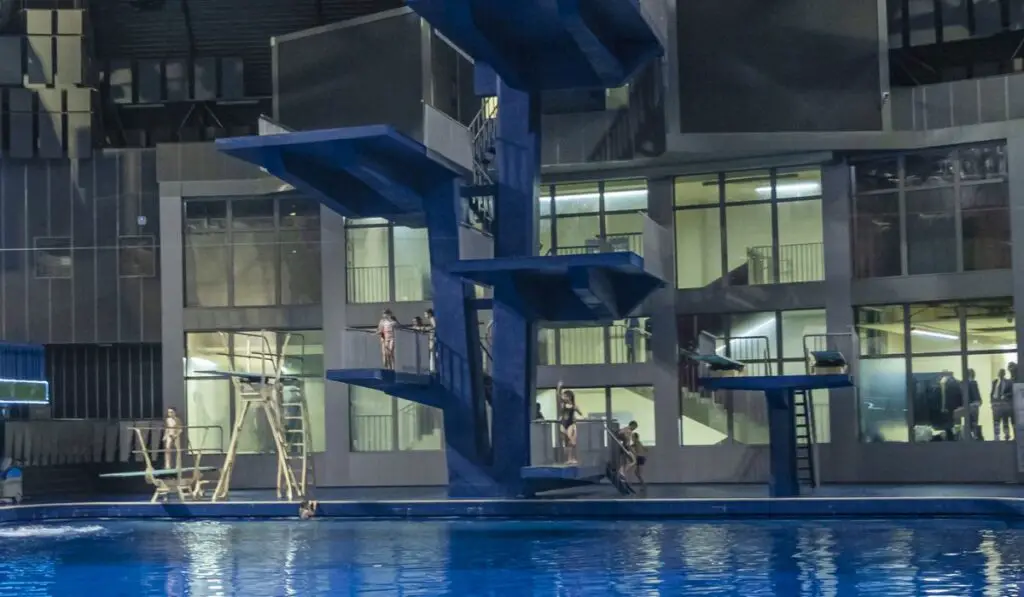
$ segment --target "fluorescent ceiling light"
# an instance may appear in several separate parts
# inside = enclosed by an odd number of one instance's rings
[[[1015,344],[1006,344],[999,347],[1002,350],[1009,351],[1013,351],[1017,350],[1017,345]]]
[[[950,340],[959,340],[959,336],[949,333],[915,328],[911,328],[911,334],[921,336]]]
[[[776,192],[777,198],[783,199],[817,195],[821,193],[821,186],[819,182],[813,181],[804,181],[802,182],[780,182],[776,184]],[[762,186],[755,189],[756,193],[764,198],[770,198],[771,194],[771,186]]]

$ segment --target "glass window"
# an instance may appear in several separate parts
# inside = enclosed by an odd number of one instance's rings
[[[186,358],[185,363],[186,389],[186,408],[185,412],[186,426],[201,428],[189,433],[191,439],[200,449],[222,451],[227,449],[231,431],[231,380],[212,376],[213,371],[231,371],[228,347],[229,337],[225,334],[213,333],[190,333],[186,335]]]
[[[703,288],[721,279],[722,275],[721,234],[720,209],[715,208],[709,209],[697,209],[677,210],[675,216],[675,225],[677,277],[677,287],[682,288]]]
[[[962,408],[964,401],[964,388],[961,373],[961,356],[958,351],[957,355],[924,357],[915,356],[911,359],[913,398],[913,416],[912,437],[914,442],[951,441],[960,439],[956,421],[958,409]]]
[[[56,279],[68,279],[72,277],[73,269],[73,262],[71,254],[71,239],[67,237],[41,237],[35,239],[34,264],[35,276],[39,278]]]
[[[956,170],[954,152],[951,148],[940,150],[906,154],[904,158],[905,179],[904,186],[910,188],[924,186],[940,186],[953,184]]]
[[[1015,343],[1010,343],[1014,351],[1001,353],[967,354],[966,388],[966,397],[967,407],[961,412],[956,413],[956,423],[970,430],[973,439],[980,441],[995,441],[1008,440],[1014,437],[1013,418],[1011,367],[1017,359]]]
[[[728,347],[725,352],[730,358],[747,363],[746,375],[770,375],[775,372],[766,369],[778,355],[778,344],[776,331],[777,321],[775,312],[760,312],[756,313],[734,314],[729,316],[730,322]]]
[[[552,190],[550,185],[545,185],[538,188],[538,211],[541,217],[551,217],[553,214],[553,199]]]
[[[396,398],[398,417],[398,449],[404,451],[425,451],[442,449],[443,443],[443,427],[442,410],[401,399]]]
[[[1016,345],[1015,316],[1012,299],[1008,298],[1001,299],[977,300],[964,303],[960,306],[964,313],[967,338],[966,347],[968,351],[1000,351],[1015,350]]]
[[[555,335],[557,330],[545,328],[538,329],[538,365],[557,365]]]
[[[593,327],[569,328],[558,330],[559,338],[559,364],[564,365],[601,364],[606,363],[604,335],[606,327]]]
[[[953,272],[957,271],[957,240],[955,218],[955,190],[950,188],[906,192],[908,275]]]
[[[556,185],[554,193],[555,211],[557,215],[600,213],[600,193],[598,183],[583,183]]]
[[[910,46],[916,46],[931,45],[937,42],[937,26],[935,18],[935,11],[936,3],[932,0],[908,0],[909,4],[908,19],[910,27]]]
[[[878,359],[862,359],[859,364],[860,369],[858,394],[860,399],[861,432],[863,442],[905,442],[909,440],[907,421],[907,403],[906,362],[903,357]]]
[[[389,235],[389,228],[384,226],[352,228],[346,229],[347,285],[348,303],[384,303],[391,301],[389,264],[390,260]]]
[[[281,256],[281,303],[287,305],[319,304],[321,300],[321,249],[319,204],[310,200],[301,199],[282,201],[280,208],[281,226],[280,234]]]
[[[936,4],[941,10],[940,22],[942,23],[942,38],[944,43],[954,41],[970,38],[969,18],[968,13],[970,4],[974,0],[945,0]]]
[[[728,438],[729,428],[729,413],[726,408],[725,401],[726,392],[710,392],[691,389],[685,385],[681,389],[681,406],[680,437],[681,445],[691,446],[708,445],[714,445],[725,442]]]
[[[640,441],[646,446],[655,446],[655,415],[654,388],[646,385],[641,387],[610,387],[611,405],[611,418],[617,420],[621,427],[635,420],[638,425],[636,431],[639,435]]]
[[[884,306],[865,306],[856,308],[856,316],[861,356],[875,356],[898,355],[905,353],[904,309],[902,305],[886,305]]]
[[[632,180],[623,180],[605,181],[604,186],[604,212],[641,210],[645,210],[649,207],[646,179],[634,179]]]
[[[571,388],[575,395],[577,406],[583,414],[583,417],[589,419],[598,419],[607,420],[609,417],[606,390],[605,388]]]
[[[911,350],[914,355],[923,354],[961,351],[961,344],[959,306],[955,303],[938,303],[934,304],[913,304],[909,306],[910,314],[910,330]]]
[[[968,271],[988,269],[1009,269],[1011,265],[1011,244],[1008,182],[997,183],[991,184],[963,185],[960,189],[960,203],[962,222],[962,233],[964,269]]]
[[[626,213],[608,214],[604,216],[606,240],[614,247],[628,250],[640,256],[644,256],[644,241],[643,237],[645,217],[642,213],[635,212],[633,213]]]
[[[826,313],[824,309],[806,310],[785,311],[781,312],[782,333],[782,357],[788,359],[800,359],[802,365],[804,357],[804,336],[826,334]]]
[[[819,167],[799,169],[781,169],[776,174],[776,198],[780,201],[795,199],[803,199],[820,198],[822,194],[821,179],[821,171]]]
[[[393,414],[394,401],[392,397],[376,390],[349,385],[350,405],[350,424],[351,446],[353,452],[377,452],[394,450],[395,442],[395,422]]]
[[[779,283],[794,283],[824,280],[823,243],[822,205],[820,200],[780,202],[777,206],[779,241]]]
[[[141,278],[147,278],[156,276],[157,258],[155,239],[151,236],[121,236],[118,240],[119,249],[118,264],[120,277]]]
[[[854,169],[854,180],[856,193],[862,193],[897,189],[899,185],[899,169],[897,157],[891,157],[857,164]]]
[[[231,332],[233,344],[233,371],[265,375],[273,375],[276,371],[276,358],[279,338],[277,332]],[[273,436],[263,409],[250,406],[244,420],[237,444],[239,453],[272,453],[274,448]],[[234,410],[236,421],[241,415],[247,398],[252,399],[253,395],[236,391]]]
[[[610,362],[614,364],[620,364],[641,363],[649,361],[650,341],[650,325],[648,317],[640,318],[636,317],[618,321],[608,328],[609,332]]]
[[[732,419],[733,439],[738,443],[749,445],[768,445],[769,439],[767,404],[763,392],[732,391],[727,393],[726,404]]]
[[[730,285],[750,285],[775,283],[775,263],[772,244],[772,224],[771,203],[756,205],[729,206],[726,210],[727,252],[728,258],[727,268]]]
[[[552,229],[551,225],[552,219],[548,217],[546,218],[541,218],[539,223],[538,238],[539,247],[538,248],[538,255],[546,255],[553,249],[552,238]]]
[[[900,220],[898,194],[892,194],[857,196],[854,203],[853,243],[854,247],[854,275],[859,278],[893,276],[900,275],[902,270]]]
[[[536,402],[539,407],[543,420],[553,421],[559,419],[559,413],[555,389],[550,388],[546,389],[538,389],[536,393]]]
[[[278,257],[277,234],[275,228],[274,199],[253,199],[235,200],[231,202],[231,226],[234,302],[235,306],[264,306],[276,304],[276,291],[278,278],[277,267]]]
[[[675,178],[674,193],[676,206],[693,206],[716,205],[720,203],[719,175],[715,173],[706,175]]]
[[[584,254],[590,252],[596,245],[601,233],[601,218],[598,214],[589,216],[559,217],[555,219],[557,242],[557,254],[561,255]]]
[[[189,200],[184,203],[185,217],[185,231],[184,235],[185,253],[184,273],[185,277],[185,305],[191,307],[211,307],[228,306],[228,290],[229,272],[228,267],[227,202],[223,200]]]
[[[399,301],[416,301],[429,300],[431,295],[430,280],[430,262],[427,229],[413,229],[394,226],[395,295],[394,300]]]
[[[1005,181],[1007,174],[1007,168],[1005,148],[1005,144],[971,146],[960,148],[959,152],[960,162],[960,179],[965,182],[986,181]]]
[[[767,170],[739,172],[726,173],[724,181],[724,193],[726,202],[741,202],[770,201],[772,197],[772,183],[771,172]]]

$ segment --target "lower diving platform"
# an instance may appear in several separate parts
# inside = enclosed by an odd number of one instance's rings
[[[639,69],[665,52],[657,27],[656,18],[646,13],[643,0],[522,0],[512,3],[502,0],[407,0],[407,4],[439,32],[479,63],[486,63],[511,87],[525,91],[586,88],[615,88],[626,84]]]
[[[378,217],[409,226],[422,226],[424,221],[424,204],[430,194],[441,185],[468,174],[469,170],[387,125],[373,125],[220,139],[215,142],[220,151],[259,167],[345,217],[352,218]]]
[[[475,283],[498,288],[505,286],[512,288],[517,303],[510,305],[527,318],[540,321],[567,322],[620,319],[632,312],[655,291],[667,284],[659,275],[645,268],[644,258],[632,252],[606,252],[574,255],[539,256],[497,259],[463,260],[449,266],[449,271]]]
[[[612,430],[618,428],[617,421],[593,420],[582,419],[576,421],[577,443],[575,449],[566,447],[560,422],[551,420],[534,420],[530,426],[530,466],[521,467],[520,473],[527,496],[549,491],[599,484],[607,479],[613,487],[623,495],[629,495],[635,492],[626,477],[635,477],[638,473],[633,455],[616,439]]]
[[[434,373],[435,365],[428,334],[411,329],[397,328],[391,332],[390,351],[386,356],[384,339],[374,330],[356,329],[342,330],[342,367],[326,370],[325,377],[329,380],[379,391],[389,395],[436,408],[444,408],[443,395]]]

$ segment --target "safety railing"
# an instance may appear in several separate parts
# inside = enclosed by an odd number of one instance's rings
[[[859,355],[859,339],[856,332],[847,333],[813,334],[803,336],[803,343],[805,366],[805,370],[808,374],[829,372],[834,373],[846,373],[850,375],[856,375],[856,368]],[[821,352],[837,353],[841,354],[845,363],[845,367],[822,365],[814,355]],[[844,369],[834,371],[831,369]]]
[[[25,467],[79,464],[96,464],[141,461],[140,447],[133,429],[141,428],[151,455],[163,450],[163,420],[87,420],[53,419],[46,420],[8,421],[4,423],[4,455]],[[210,454],[223,452],[223,429],[218,426],[186,426],[178,428],[182,431],[182,446],[192,445],[194,449]]]
[[[430,338],[428,333],[395,326],[390,346],[386,346],[384,341],[376,330],[356,329],[347,329],[342,331],[342,369],[390,369],[397,372],[413,374],[428,374],[432,371],[433,360],[430,349]]]
[[[755,246],[747,249],[747,260],[749,284],[756,285],[778,283],[798,283],[824,280],[823,243],[800,243],[779,245],[777,255],[774,254],[772,246]],[[778,265],[778,275],[776,281],[775,268],[776,261]]]
[[[566,465],[569,455],[564,445],[561,422],[552,420],[536,420],[531,423],[530,433],[531,443],[531,466],[555,466]],[[609,459],[606,435],[606,421],[581,419],[576,421],[577,439],[575,454],[579,467],[605,466]]]
[[[610,364],[624,364],[643,363],[649,361],[650,341],[651,334],[639,327],[617,324],[609,327],[609,347],[610,351],[609,360]]]
[[[553,247],[547,254],[551,255],[576,255],[615,252],[631,252],[643,257],[644,249],[643,232],[619,234],[602,236],[598,235],[581,245]]]

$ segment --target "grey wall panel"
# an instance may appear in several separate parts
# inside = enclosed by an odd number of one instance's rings
[[[275,122],[299,130],[390,123],[398,130],[419,139],[422,116],[421,103],[424,97],[421,27],[419,16],[411,12],[351,25],[346,24],[297,34],[277,39],[277,95],[275,99]]]
[[[193,95],[195,99],[204,101],[214,99],[217,94],[217,60],[213,58],[200,58],[195,61],[193,71]]]
[[[82,84],[83,80],[84,58],[85,48],[82,37],[74,36],[62,36],[56,38],[56,84],[62,86],[74,86]]]
[[[147,233],[147,227],[158,226],[154,150],[106,151],[93,159],[74,162],[66,160],[0,161],[0,215],[3,219],[0,240],[3,266],[0,299],[3,305],[0,337],[13,341],[86,343],[93,342],[159,342],[160,278],[120,278],[118,267],[118,235]],[[30,251],[37,237],[72,237],[72,275],[71,279],[36,279]],[[118,219],[130,214],[132,226],[123,225]],[[147,214],[146,225],[138,225],[138,216]]]
[[[964,80],[951,83],[952,99],[952,118],[953,126],[962,126],[976,124],[981,121],[980,116],[980,107],[978,81],[974,80]]]
[[[22,64],[22,58],[23,38],[19,36],[0,36],[0,85],[20,85],[23,79]]]
[[[191,98],[190,83],[190,77],[188,65],[185,60],[167,60],[164,64],[164,81],[166,93],[165,97],[166,101],[177,102],[185,101]]]
[[[7,109],[14,112],[32,112],[33,108],[35,95],[33,91],[24,89],[7,89]]]
[[[26,68],[26,80],[29,85],[52,85],[54,69],[53,48],[53,38],[49,36],[28,36]]]
[[[219,87],[220,97],[227,99],[238,99],[244,97],[245,93],[244,82],[244,64],[241,58],[223,58],[220,60],[219,77]]]
[[[280,182],[253,165],[231,157],[217,150],[212,142],[198,142],[196,143],[176,143],[159,145],[156,150],[157,178],[160,182],[183,181],[223,181],[258,180],[277,181],[273,188],[280,186]]]
[[[34,149],[35,143],[34,132],[33,114],[29,113],[22,113],[10,112],[9,117],[9,156],[16,158],[30,158],[34,156]]]
[[[877,2],[818,2],[814,0],[721,0],[713,2],[678,2],[676,11],[679,67],[680,115],[682,133],[861,130],[882,130],[879,27]]]
[[[158,60],[140,60],[136,65],[136,77],[135,81],[136,85],[135,89],[137,102],[142,104],[155,103],[162,102],[163,71],[163,64]]]
[[[66,139],[67,145],[67,156],[72,159],[88,159],[92,154],[92,147],[93,143],[92,132],[92,115],[89,113],[68,113],[66,117],[67,131]]]
[[[64,132],[63,115],[59,112],[53,112],[39,111],[37,115],[37,145],[39,157],[50,159],[61,158],[63,154],[63,142]]]
[[[84,10],[61,9],[56,11],[57,31],[58,35],[81,36],[84,32]]]
[[[997,122],[1007,120],[1009,116],[1007,109],[1007,77],[987,77],[977,80],[978,90],[977,95],[980,100],[979,111],[980,122]]]

